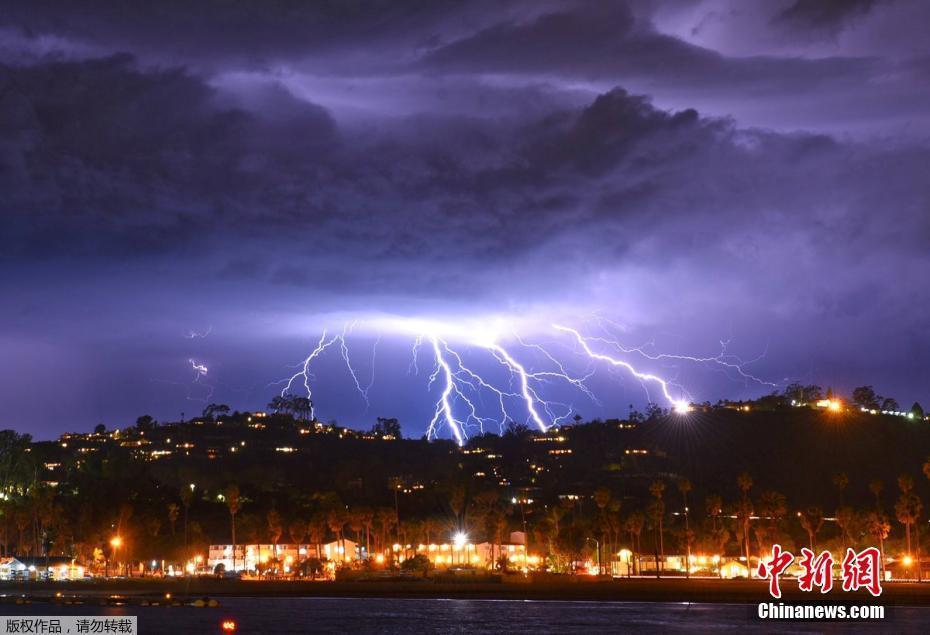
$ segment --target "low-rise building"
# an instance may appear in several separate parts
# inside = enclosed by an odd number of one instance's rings
[[[0,580],[82,580],[85,575],[85,569],[72,558],[57,556],[26,557],[20,556],[0,558]]]
[[[317,545],[309,544],[240,544],[235,546],[235,551],[232,545],[210,545],[208,556],[208,567],[214,571],[218,565],[223,565],[224,571],[256,571],[263,568],[271,561],[280,565],[280,571],[288,573],[297,568],[302,561],[312,558],[338,563],[355,561],[365,558],[365,548],[350,540],[342,540]]]

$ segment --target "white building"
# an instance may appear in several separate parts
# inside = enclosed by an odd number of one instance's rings
[[[83,566],[77,565],[74,559],[57,556],[52,557],[8,557],[0,558],[0,580],[43,580],[47,579],[56,580],[82,580],[86,574]]]
[[[212,571],[221,563],[227,571],[254,571],[261,565],[275,560],[281,565],[283,572],[288,573],[306,559],[316,557],[322,560],[338,563],[355,561],[364,556],[364,546],[359,546],[353,541],[347,539],[343,541],[335,541],[317,546],[309,544],[259,544],[235,545],[235,559],[232,545],[210,545],[208,556],[208,566]]]

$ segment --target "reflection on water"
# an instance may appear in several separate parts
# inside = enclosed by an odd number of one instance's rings
[[[346,632],[361,634],[401,633],[491,633],[498,635],[513,633],[565,633],[644,632],[741,630],[812,632],[862,630],[877,632],[923,632],[930,616],[930,608],[896,607],[891,621],[884,623],[784,623],[763,623],[750,620],[747,605],[619,602],[572,602],[504,600],[349,598],[222,598],[222,608],[160,607],[119,608],[86,606],[6,605],[0,608],[0,615],[77,614],[138,615],[141,633],[200,634],[219,633],[222,620],[231,618],[237,622],[237,633],[323,633]]]

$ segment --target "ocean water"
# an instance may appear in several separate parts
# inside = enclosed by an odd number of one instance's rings
[[[885,622],[761,622],[750,620],[750,612],[746,604],[695,604],[677,603],[490,600],[455,599],[325,598],[264,598],[222,598],[220,608],[59,606],[44,604],[0,606],[0,615],[80,614],[91,615],[137,615],[141,634],[164,633],[172,635],[221,633],[221,622],[227,619],[235,620],[238,633],[343,633],[366,634],[421,633],[486,633],[500,635],[515,633],[596,633],[637,632],[649,633],[670,632],[752,631],[765,632],[926,632],[930,623],[930,607],[895,607]]]

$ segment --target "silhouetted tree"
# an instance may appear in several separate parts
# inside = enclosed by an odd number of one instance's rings
[[[852,401],[854,405],[870,410],[873,409],[879,409],[883,398],[875,392],[872,386],[861,386],[854,389],[852,393]]]
[[[748,473],[744,472],[737,477],[737,484],[742,494],[737,510],[737,514],[741,529],[746,564],[751,576],[752,569],[750,561],[750,542],[749,531],[751,518],[753,510],[752,504],[749,498],[749,493],[753,484],[753,479]]]
[[[202,413],[203,419],[211,420],[220,415],[227,415],[230,411],[230,407],[225,404],[211,403],[203,409]]]
[[[136,419],[136,427],[139,431],[143,432],[147,432],[153,430],[157,425],[157,423],[153,417],[149,415],[142,415]]]
[[[231,519],[231,534],[233,554],[233,570],[236,571],[236,516],[240,509],[240,493],[238,485],[232,482],[226,489],[224,494],[225,500]]]
[[[900,406],[896,399],[889,397],[887,397],[882,400],[881,406],[881,410],[886,411],[892,412],[896,412],[900,410]]]
[[[380,436],[394,439],[398,439],[402,438],[401,427],[397,418],[390,418],[378,417],[376,423],[372,429],[372,433]]]

